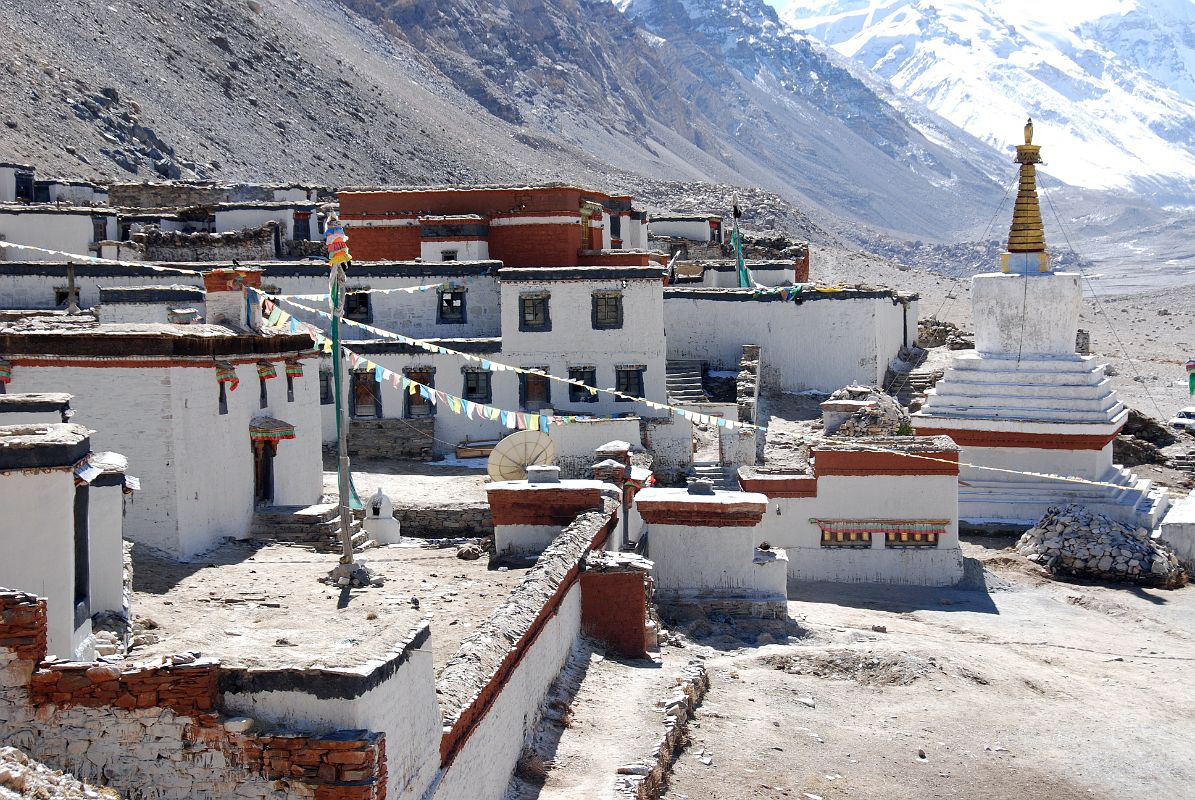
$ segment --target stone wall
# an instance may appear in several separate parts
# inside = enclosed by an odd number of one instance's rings
[[[359,456],[367,458],[403,458],[429,460],[433,458],[435,418],[419,419],[399,419],[395,418],[365,419],[355,418],[350,421],[348,440],[348,454],[353,457]]]
[[[487,504],[461,507],[434,507],[394,508],[394,516],[400,523],[403,536],[430,538],[486,537],[493,535],[494,525],[491,511]]]
[[[152,262],[227,262],[234,259],[250,261],[259,260],[274,260],[277,256],[275,245],[275,233],[278,223],[272,221],[259,228],[217,234],[199,233],[189,233],[151,229],[133,235],[133,241],[143,246],[145,260]]]
[[[271,800],[300,796],[323,800],[383,800],[388,794],[384,735],[365,731],[295,732],[262,728],[249,720],[220,714],[219,680],[226,671],[213,661],[200,660],[191,655],[177,656],[163,664],[124,665],[97,663],[45,662],[45,600],[23,593],[0,590],[0,745],[14,746],[49,765],[94,783],[111,786],[127,798],[235,798]]]

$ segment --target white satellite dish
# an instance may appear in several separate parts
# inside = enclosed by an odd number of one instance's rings
[[[487,470],[490,477],[495,481],[524,480],[527,476],[527,467],[535,465],[550,465],[554,463],[556,455],[556,444],[548,434],[538,431],[523,430],[512,433],[504,438],[495,445],[488,459]]]

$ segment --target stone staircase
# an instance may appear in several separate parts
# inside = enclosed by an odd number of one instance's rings
[[[249,538],[308,546],[320,552],[341,552],[339,512],[338,506],[333,503],[323,503],[310,506],[261,506],[255,513]],[[364,550],[369,540],[361,525],[361,521],[355,517],[352,522],[354,551]]]
[[[668,360],[666,364],[666,384],[668,399],[671,404],[702,403],[710,402],[704,390],[702,380],[703,371],[701,362],[692,361]]]
[[[907,407],[915,397],[924,395],[929,389],[933,388],[944,375],[944,371],[939,369],[924,369],[918,368],[897,378],[889,390],[902,406]]]
[[[739,487],[736,474],[728,468],[716,462],[700,462],[694,461],[688,476],[695,478],[713,480],[714,490],[729,491],[738,491]]]
[[[1195,450],[1188,450],[1185,453],[1171,457],[1168,462],[1168,466],[1172,468],[1190,473],[1195,474]]]

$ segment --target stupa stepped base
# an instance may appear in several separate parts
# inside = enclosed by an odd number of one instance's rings
[[[1090,425],[1112,430],[1122,424],[1127,413],[1104,375],[1104,368],[1091,357],[1077,356],[1040,357],[1019,360],[1009,354],[989,355],[967,353],[959,356],[940,382],[928,392],[925,405],[916,417],[922,419],[926,426],[946,427],[976,428],[986,421],[994,420],[1023,423]],[[1074,429],[1075,433],[1087,434],[1096,432]],[[961,425],[955,424],[960,420],[970,421]]]
[[[1152,530],[1157,528],[1170,505],[1168,490],[1138,477],[1123,467],[1114,466],[1100,481],[1114,486],[1100,486],[1074,482],[1018,476],[1003,476],[999,473],[976,470],[959,489],[959,518],[971,524],[995,523],[1032,525],[1045,514],[1049,507],[1075,503],[1123,523]]]

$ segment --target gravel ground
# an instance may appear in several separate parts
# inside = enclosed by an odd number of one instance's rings
[[[769,798],[960,798],[964,800],[1186,797],[1195,778],[1195,750],[1190,745],[1190,721],[1195,705],[1195,588],[1168,591],[1053,582],[994,538],[964,544],[965,553],[987,562],[990,591],[973,592],[856,585],[799,586],[789,605],[803,632],[786,643],[727,650],[718,637],[719,650],[692,644],[686,649],[705,654],[714,685],[699,712],[692,744],[678,762],[666,800]]]

